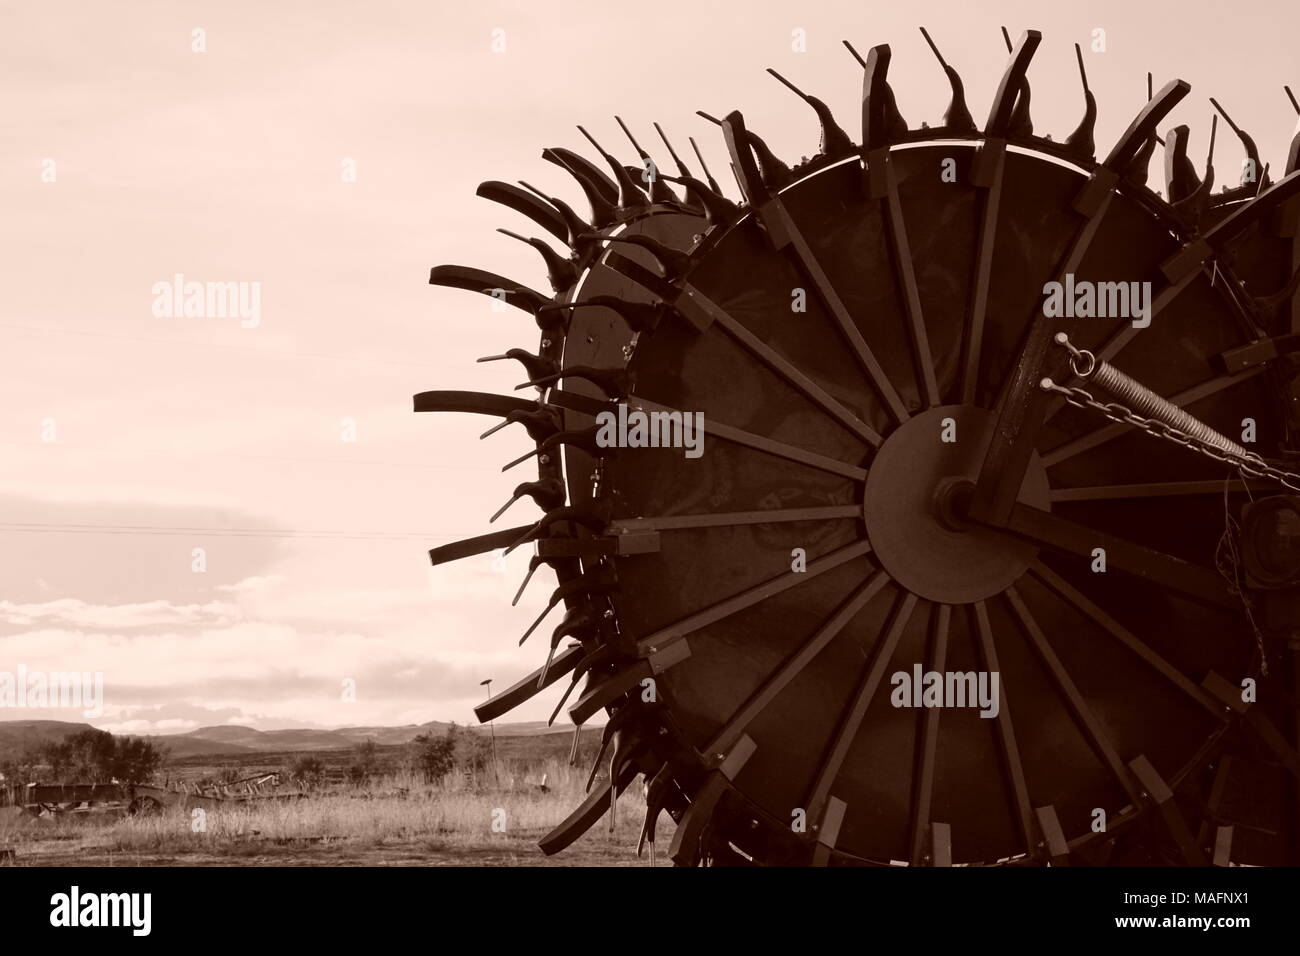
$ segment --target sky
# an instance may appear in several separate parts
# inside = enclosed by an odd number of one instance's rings
[[[437,388],[510,392],[521,379],[516,363],[475,364],[476,357],[537,345],[537,329],[523,312],[494,313],[487,298],[427,285],[428,268],[441,262],[476,266],[546,289],[539,256],[493,229],[538,230],[522,216],[473,196],[480,180],[527,180],[582,207],[580,192],[539,151],[560,144],[590,154],[575,123],[631,161],[612,115],[619,113],[652,153],[657,119],[683,154],[695,135],[716,174],[727,167],[720,135],[693,112],[743,110],[749,126],[791,163],[817,149],[813,112],[762,72],[769,65],[831,105],[844,129],[857,134],[862,71],[839,43],[892,45],[891,83],[908,123],[940,123],[948,85],[916,28],[924,25],[964,80],[971,112],[982,122],[1006,60],[999,26],[1045,34],[1029,74],[1036,129],[1064,139],[1084,109],[1072,44],[1079,41],[1099,108],[1097,147],[1104,153],[1145,101],[1145,74],[1190,81],[1194,90],[1168,121],[1193,126],[1191,156],[1203,156],[1214,94],[1278,169],[1296,122],[1281,85],[1300,84],[1293,44],[1300,13],[1290,0],[1226,7],[1205,2],[999,3],[728,2],[639,4],[382,2],[0,2],[0,564],[0,670],[103,672],[104,711],[90,723],[119,733],[177,733],[216,723],[278,728],[468,721],[489,677],[500,690],[539,664],[543,640],[515,647],[554,584],[540,575],[516,609],[508,603],[526,568],[528,550],[430,568],[426,549],[480,532],[520,478],[499,468],[531,446],[517,427],[479,442],[486,418],[411,413],[412,394]],[[160,296],[178,273],[187,281],[257,284],[259,308],[238,316],[169,314]],[[0,719],[86,719],[80,709],[0,709]],[[1221,128],[1217,181],[1233,181],[1241,149]],[[521,721],[547,717],[559,688],[510,714]],[[506,527],[530,517],[521,502]]]

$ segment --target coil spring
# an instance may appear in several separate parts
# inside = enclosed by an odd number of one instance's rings
[[[1077,376],[1084,379],[1091,378],[1105,391],[1117,400],[1130,406],[1132,410],[1145,417],[1157,420],[1188,435],[1235,455],[1253,460],[1259,457],[1239,445],[1105,361],[1098,361],[1090,351],[1077,349],[1064,333],[1058,333],[1055,340],[1071,353],[1071,368]]]

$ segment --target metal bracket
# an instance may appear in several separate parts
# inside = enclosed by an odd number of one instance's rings
[[[1053,805],[1035,808],[1035,815],[1044,840],[1043,844],[1049,864],[1054,867],[1069,866],[1069,847]]]
[[[1193,838],[1174,801],[1172,791],[1144,755],[1140,755],[1128,764],[1143,789],[1143,796],[1155,806],[1168,832],[1177,844],[1185,862],[1193,866],[1206,866],[1207,862],[1202,851]]]
[[[839,833],[848,805],[838,798],[830,795],[822,817],[816,828],[817,837],[813,852],[812,866],[827,866],[832,852],[837,842]]]

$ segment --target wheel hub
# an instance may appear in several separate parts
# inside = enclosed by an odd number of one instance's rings
[[[873,550],[881,565],[901,586],[929,600],[947,604],[962,604],[987,599],[1006,589],[1020,577],[1037,554],[1036,546],[962,521],[961,499],[976,479],[994,428],[995,416],[987,410],[970,406],[941,406],[911,418],[887,437],[870,465],[862,511]],[[1044,466],[1035,454],[1028,467],[1018,500],[1047,510],[1049,487]]]

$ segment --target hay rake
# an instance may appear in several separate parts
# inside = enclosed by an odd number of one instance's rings
[[[1300,449],[1300,239],[1300,130],[1274,182],[1252,139],[1212,100],[1246,152],[1242,182],[1214,194],[1214,143],[1203,170],[1188,154],[1188,127],[1156,132],[1191,87],[1177,79],[1154,91],[1106,156],[1095,156],[1096,105],[1077,44],[1084,116],[1062,140],[1035,131],[1027,72],[1042,36],[1027,30],[1013,46],[984,125],[970,115],[961,78],[922,29],[952,91],[942,124],[912,128],[901,116],[888,80],[890,46],[852,54],[863,71],[860,143],[854,142],[823,101],[768,71],[811,109],[822,131],[816,156],[790,167],[734,111],[717,118],[741,197],[727,198],[692,140],[698,176],[654,123],[675,172],[669,175],[617,117],[640,163],[624,164],[579,126],[600,162],[558,146],[541,154],[575,180],[590,213],[524,183],[483,182],[477,194],[513,209],[566,247],[507,231],[542,255],[552,295],[477,268],[436,266],[430,283],[487,294],[534,317],[541,345],[479,360],[520,362],[525,397],[436,390],[415,395],[415,410],[483,414],[528,432],[538,477],[519,483],[492,521],[526,497],[543,511],[542,519],[431,550],[433,564],[531,543],[535,550],[519,594],[545,565],[558,583],[525,640],[555,613],[541,667],[476,709],[485,722],[557,684],[576,730],[602,710],[608,714],[587,800],[540,843],[547,854],[561,850],[616,807],[618,795],[642,775],[649,804],[640,841],[653,847],[661,812],[677,821],[669,855],[676,864],[1298,863],[1295,652],[1300,609],[1284,506],[1252,524],[1247,513],[1283,493]],[[704,413],[704,455],[602,440],[598,417],[622,404],[634,412]],[[996,717],[961,708],[895,706],[890,688],[900,673],[1000,674]],[[1051,281],[1151,289],[1147,326],[1093,305],[1070,318],[1044,318],[1044,291]],[[1063,397],[1084,383],[1078,355],[1088,355],[1159,412],[1147,429]],[[1249,454],[1269,470],[1237,474],[1246,459],[1198,454],[1160,422],[1171,407],[1218,437],[1254,422]],[[1146,186],[1156,144],[1164,146],[1164,191]],[[1262,574],[1255,553],[1289,556],[1291,569]]]

